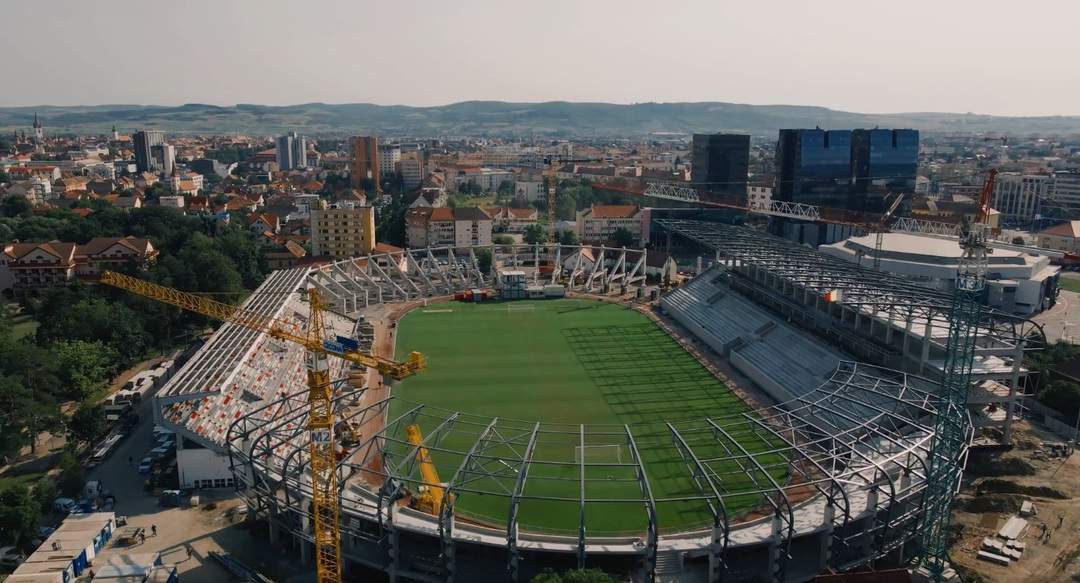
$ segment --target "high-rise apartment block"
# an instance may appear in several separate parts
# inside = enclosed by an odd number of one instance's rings
[[[175,168],[176,149],[173,145],[162,143],[150,147],[151,155],[151,167],[158,170],[167,176],[171,175]]]
[[[691,153],[692,169],[691,182],[713,192],[745,197],[747,192],[750,144],[750,135],[717,133],[719,134],[694,134],[692,140],[692,149]]]
[[[378,145],[379,155],[378,159],[379,163],[379,171],[380,177],[388,177],[398,172],[398,164],[402,158],[402,149],[400,144],[392,144],[382,143]]]
[[[139,172],[146,172],[155,169],[152,153],[152,147],[164,144],[165,141],[163,132],[152,130],[136,131],[133,136],[134,153],[137,170]]]
[[[279,170],[286,171],[307,166],[307,149],[306,138],[297,134],[296,132],[291,132],[290,134],[279,137],[276,141],[276,158]]]
[[[900,129],[844,130],[798,129],[784,129],[780,131],[776,152],[776,182],[773,195],[774,200],[802,203],[867,212],[881,212],[885,210],[884,198],[890,193],[913,193],[917,174],[919,134],[917,130]]]
[[[1001,213],[1001,220],[1007,224],[1025,224],[1035,220],[1036,216],[1040,214],[1040,209],[1043,202],[1049,196],[1051,184],[1051,177],[1047,175],[1030,175],[1015,173],[1003,173],[998,175],[995,185],[991,206]]]
[[[310,210],[312,240],[312,249],[315,256],[341,259],[369,255],[375,248],[375,220],[373,206],[358,206],[352,207],[335,205],[325,209],[314,209]]]
[[[361,188],[365,180],[373,181],[375,191],[380,191],[380,172],[378,138],[374,136],[356,136],[349,139],[350,149],[350,172],[352,187]]]

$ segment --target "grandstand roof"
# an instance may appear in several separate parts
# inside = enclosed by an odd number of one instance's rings
[[[305,351],[301,346],[273,339],[263,333],[226,322],[213,335],[159,392],[156,401],[161,410],[159,418],[172,428],[182,430],[208,447],[223,446],[227,429],[233,422],[270,402],[276,401],[288,394],[303,390],[306,382]],[[306,284],[307,268],[274,271],[242,305],[245,309],[277,319],[294,322],[298,329],[304,329],[307,319],[307,305],[301,298],[299,291]],[[328,333],[352,336],[353,330],[351,321],[333,314],[326,314]],[[269,418],[279,413],[272,410],[263,412]]]
[[[794,242],[746,227],[703,221],[667,219],[658,219],[657,225],[715,251],[721,256],[761,269],[808,291],[821,295],[839,289],[840,302],[863,314],[901,327],[912,321],[914,330],[920,333],[929,325],[932,337],[948,335],[951,294],[925,287],[910,279],[855,264],[800,245]],[[1008,347],[1024,344],[1032,333],[1044,339],[1040,328],[1027,319],[987,308],[978,334],[985,347]]]

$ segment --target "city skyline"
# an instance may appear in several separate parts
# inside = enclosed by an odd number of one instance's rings
[[[28,81],[0,97],[0,106],[205,103],[220,104],[370,103],[433,106],[471,100],[525,102],[564,101],[617,103],[710,101],[818,106],[865,113],[922,112],[972,112],[1008,116],[1080,114],[1073,97],[1080,88],[1080,75],[1068,60],[1079,45],[1068,27],[1080,8],[1061,0],[1033,0],[1020,12],[1004,1],[936,3],[920,0],[893,6],[868,6],[847,0],[825,3],[779,2],[735,6],[712,2],[684,2],[660,8],[643,2],[513,4],[479,1],[447,5],[425,3],[313,2],[297,10],[282,2],[231,2],[223,5],[202,0],[175,6],[115,0],[94,4],[42,2],[7,7],[8,21],[47,24],[51,38],[95,40],[66,43],[41,42],[38,26],[11,27],[0,40],[0,50],[21,56],[7,64],[9,78]],[[64,75],[43,75],[45,70],[60,70]]]

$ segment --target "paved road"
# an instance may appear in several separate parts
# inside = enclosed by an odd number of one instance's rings
[[[148,537],[142,545],[128,548],[115,547],[115,539],[99,556],[104,558],[110,555],[131,552],[161,552],[163,563],[177,565],[181,580],[212,583],[232,581],[230,575],[209,555],[209,551],[226,552],[279,581],[286,581],[298,571],[303,574],[310,569],[281,563],[295,562],[294,555],[287,552],[268,552],[265,536],[254,536],[232,518],[224,516],[226,510],[241,503],[232,489],[221,489],[200,493],[202,507],[166,508],[158,507],[157,499],[142,489],[146,476],[137,473],[137,465],[152,447],[153,420],[150,395],[135,408],[141,422],[117,447],[111,456],[104,463],[88,472],[87,479],[97,479],[116,496],[115,514],[126,516],[129,525],[145,527]],[[149,536],[152,524],[157,526],[158,537]],[[212,500],[217,507],[209,508],[205,505]]]
[[[1042,325],[1048,342],[1053,343],[1060,339],[1070,339],[1075,342],[1080,340],[1080,294],[1073,292],[1062,290],[1059,296],[1058,303],[1051,309],[1036,315],[1032,319]]]

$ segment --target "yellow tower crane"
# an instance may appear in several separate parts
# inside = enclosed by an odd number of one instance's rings
[[[342,347],[325,339],[324,307],[316,290],[308,290],[309,313],[307,333],[302,335],[291,322],[263,315],[201,296],[162,286],[111,271],[106,271],[101,274],[100,282],[144,297],[263,333],[275,338],[303,346],[308,352],[307,369],[309,415],[307,427],[310,435],[310,447],[312,490],[312,507],[318,583],[337,583],[341,582],[340,531],[338,513],[338,490],[333,433],[334,419],[332,390],[329,373],[328,356],[335,356],[344,360],[378,370],[380,374],[396,379],[406,378],[426,367],[421,353],[412,352],[405,362],[396,362]]]

